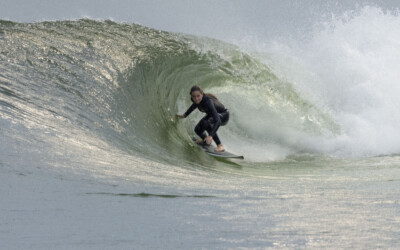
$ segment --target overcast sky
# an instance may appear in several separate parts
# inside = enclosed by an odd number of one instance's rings
[[[162,30],[186,33],[207,36],[225,40],[236,39],[244,35],[252,35],[256,34],[262,37],[268,37],[299,32],[307,29],[317,20],[329,17],[333,14],[340,15],[344,10],[356,8],[367,4],[371,4],[391,9],[399,8],[400,0],[370,0],[366,1],[356,0],[339,1],[327,0],[67,0],[0,0],[0,19],[22,22],[29,22],[49,20],[59,20],[84,18],[103,19],[110,19],[120,22],[136,23]]]

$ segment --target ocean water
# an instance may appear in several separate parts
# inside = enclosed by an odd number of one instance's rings
[[[90,20],[58,21],[31,23],[0,22],[0,172],[1,201],[0,242],[7,249],[161,249],[244,248],[397,248],[400,244],[400,156],[399,108],[400,18],[397,12],[388,12],[376,7],[364,7],[321,24],[307,40],[274,41],[255,45],[251,43],[240,46],[208,38],[160,31],[134,24]],[[190,105],[189,88],[196,84],[216,95],[231,111],[231,120],[218,132],[227,150],[246,156],[244,160],[222,161],[206,155],[192,143],[193,128],[202,115],[196,111],[186,120],[176,120],[175,115],[184,112]]]

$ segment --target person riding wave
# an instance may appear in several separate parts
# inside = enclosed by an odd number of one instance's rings
[[[226,107],[212,94],[204,93],[201,87],[197,86],[193,86],[190,91],[191,100],[193,103],[183,115],[176,115],[180,118],[186,118],[192,112],[197,108],[202,112],[206,113],[206,116],[203,117],[196,126],[194,130],[195,132],[201,139],[197,140],[196,143],[204,143],[211,144],[213,139],[217,145],[216,151],[221,152],[225,151],[225,150],[217,134],[217,131],[221,125],[222,126],[226,125],[229,120],[229,113]],[[207,131],[208,135],[204,132]]]

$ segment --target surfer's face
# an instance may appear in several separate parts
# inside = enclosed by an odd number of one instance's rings
[[[194,91],[191,93],[191,97],[193,101],[195,104],[199,104],[202,101],[203,95],[200,91]]]

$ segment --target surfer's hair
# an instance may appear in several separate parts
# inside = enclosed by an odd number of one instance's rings
[[[205,95],[214,99],[217,99],[218,100],[216,96],[214,94],[208,93],[204,93],[203,89],[199,86],[195,85],[191,88],[190,93],[191,96],[193,92],[198,91],[203,95]]]
[[[190,93],[191,96],[193,92],[198,91],[202,94],[204,94],[204,92],[202,88],[199,86],[195,85],[191,88]]]

